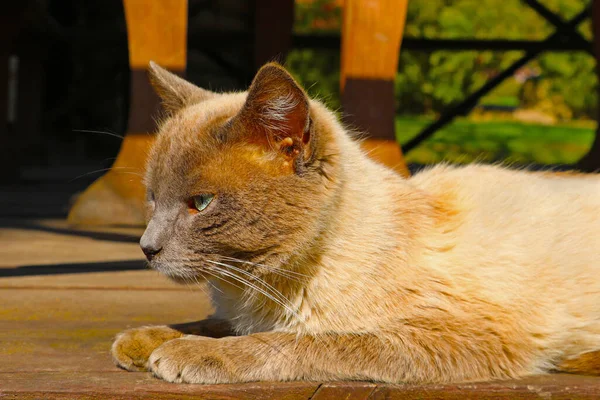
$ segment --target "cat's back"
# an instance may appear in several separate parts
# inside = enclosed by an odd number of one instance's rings
[[[440,165],[415,175],[410,181],[413,185],[434,197],[448,202],[447,206],[461,211],[463,216],[471,219],[470,222],[498,228],[544,221],[539,229],[562,222],[567,222],[563,227],[573,226],[580,221],[583,229],[592,222],[600,222],[600,174],[582,174],[566,172],[533,172],[521,170],[514,170],[497,166],[473,165],[459,167]]]
[[[464,167],[438,166],[416,175],[410,182],[439,201],[455,213],[452,229],[445,229],[455,247],[444,258],[444,267],[458,276],[471,276],[495,283],[498,295],[502,296],[516,289],[530,291],[532,296],[539,296],[538,290],[551,290],[556,294],[558,287],[570,292],[586,285],[596,297],[600,292],[600,228],[600,175],[584,174],[521,171],[496,166],[470,165]]]

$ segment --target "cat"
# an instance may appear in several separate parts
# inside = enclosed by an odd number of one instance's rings
[[[595,175],[536,173],[482,165],[455,166],[437,165],[406,179],[370,159],[353,136],[321,102],[310,98],[284,67],[271,62],[260,69],[246,93],[215,93],[199,88],[151,63],[149,75],[167,113],[147,163],[148,224],[140,243],[151,267],[178,282],[209,281],[216,312],[211,318],[186,326],[147,326],[119,333],[111,349],[116,365],[128,370],[147,370],[166,381],[210,384],[258,381],[322,380],[363,380],[393,383],[442,383],[506,379],[556,371],[600,374],[600,178]]]

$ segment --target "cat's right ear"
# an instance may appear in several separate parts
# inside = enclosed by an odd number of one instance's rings
[[[150,82],[155,91],[162,100],[162,104],[167,113],[172,114],[185,107],[202,102],[217,95],[216,93],[200,88],[172,73],[161,67],[152,61],[150,61],[148,71]]]

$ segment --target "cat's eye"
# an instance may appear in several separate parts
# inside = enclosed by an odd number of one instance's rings
[[[191,207],[200,212],[206,209],[210,203],[211,203],[214,198],[214,194],[201,194],[196,196],[195,196],[191,199],[190,204]]]

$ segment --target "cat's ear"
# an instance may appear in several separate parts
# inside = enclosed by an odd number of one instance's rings
[[[172,114],[189,105],[196,104],[218,95],[216,93],[200,88],[172,73],[161,67],[152,61],[149,62],[148,73],[150,82],[155,91],[161,99],[163,107],[168,113]]]
[[[265,139],[271,145],[275,145],[287,152],[293,152],[297,154],[310,140],[310,123],[309,100],[304,91],[289,73],[281,65],[274,63],[268,63],[258,71],[248,91],[247,99],[238,117],[245,127],[257,139]]]

